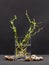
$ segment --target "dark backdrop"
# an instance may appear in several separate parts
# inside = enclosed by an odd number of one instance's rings
[[[15,45],[14,42],[14,38],[12,30],[10,28],[10,23],[9,22],[11,17],[13,17],[13,15],[17,15],[18,18],[16,24],[14,25],[16,25],[19,37],[22,36],[20,37],[24,36],[28,29],[28,26],[25,14],[26,9],[27,9],[29,14],[31,17],[31,18],[35,18],[37,22],[38,20],[38,22],[41,21],[45,23],[43,24],[44,28],[43,31],[42,31],[38,34],[36,36],[32,37],[31,42],[32,45],[31,46],[32,53],[35,54],[33,53],[40,54],[49,54],[49,0],[0,0],[0,54],[13,54],[15,49],[13,48],[15,48],[14,45]]]

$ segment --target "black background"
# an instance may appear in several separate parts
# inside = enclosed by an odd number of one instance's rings
[[[35,18],[37,22],[38,20],[38,22],[41,21],[45,24],[43,24],[44,28],[41,32],[36,35],[37,36],[32,37],[31,43],[31,45],[32,43],[31,48],[33,55],[34,53],[39,54],[49,54],[49,0],[0,0],[0,54],[14,54],[14,49],[15,51],[14,47],[15,49],[14,44],[15,46],[14,42],[14,38],[12,30],[10,28],[10,23],[9,22],[11,18],[15,15],[17,15],[18,18],[15,24],[17,28],[17,30],[19,37],[23,37],[27,31],[28,29],[28,25],[27,20],[25,14],[26,9],[27,9],[29,14],[31,17],[31,18]]]

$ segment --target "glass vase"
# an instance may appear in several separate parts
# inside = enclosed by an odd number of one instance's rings
[[[18,40],[19,41],[18,44],[19,42],[18,46],[15,42],[15,52],[16,58],[25,58],[25,56],[31,55],[31,38],[26,42],[28,43],[23,43],[21,42],[23,38],[24,37],[19,37]]]

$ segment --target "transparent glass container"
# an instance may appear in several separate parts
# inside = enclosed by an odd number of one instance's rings
[[[18,40],[19,41],[18,44],[19,42],[18,46],[15,42],[15,52],[16,58],[26,58],[24,57],[29,55],[30,57],[31,53],[31,37],[28,42],[27,40],[27,43],[22,43],[22,41],[24,37],[19,37]]]

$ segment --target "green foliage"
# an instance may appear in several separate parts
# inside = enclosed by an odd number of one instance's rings
[[[14,21],[17,20],[17,16],[15,15],[14,14],[14,18],[10,21],[11,27],[13,30],[14,34],[15,42],[17,46],[16,50],[17,54],[19,49],[20,50],[24,53],[26,53],[26,49],[28,44],[28,42],[31,37],[32,36],[33,36],[40,32],[43,28],[44,27],[38,28],[36,31],[36,29],[38,26],[37,21],[36,23],[35,19],[31,20],[27,12],[27,9],[26,11],[26,16],[28,20],[28,21],[30,24],[30,26],[26,34],[22,40],[23,41],[18,41],[18,38],[16,26],[14,25]],[[24,46],[25,43],[26,46]]]

